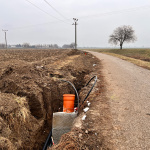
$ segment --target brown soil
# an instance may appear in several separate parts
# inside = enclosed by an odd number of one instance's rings
[[[112,140],[112,128],[113,130],[112,121],[108,99],[106,98],[105,91],[106,91],[105,86],[105,82],[102,75],[101,71],[102,67],[98,62],[98,65],[96,65],[95,70],[91,73],[88,75],[92,77],[92,76],[96,74],[98,76],[98,80],[96,85],[87,100],[91,103],[89,111],[85,113],[81,110],[87,106],[87,102],[84,103],[80,112],[79,116],[75,119],[74,124],[72,130],[68,133],[64,134],[61,138],[59,144],[53,146],[48,150],[110,150],[114,149],[114,146]],[[81,101],[84,98],[92,84],[93,83],[86,88],[82,88],[80,94]],[[82,118],[86,113],[86,118],[83,122]]]
[[[89,74],[93,72],[97,68],[92,66],[94,64],[98,64],[98,60],[89,53],[86,54],[80,51],[70,50],[0,50],[0,149],[42,149],[42,148],[51,128],[52,122],[52,112],[62,111],[62,95],[65,93],[75,93],[72,87],[66,83],[59,80],[64,79],[70,81],[80,90],[84,87],[85,83],[89,80],[91,76]],[[98,93],[102,93],[97,91]],[[79,94],[82,96],[83,94]]]

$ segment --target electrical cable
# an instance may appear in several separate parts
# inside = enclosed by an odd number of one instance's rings
[[[71,84],[71,85],[74,89],[76,93],[78,101],[78,112],[79,110],[79,109],[83,104],[85,100],[86,100],[93,89],[97,81],[97,76],[93,76],[88,82],[85,86],[88,86],[91,81],[95,78],[95,79],[94,83],[89,91],[84,99],[80,105],[79,107],[79,102],[80,102],[78,93],[74,85],[69,81],[65,80],[60,80],[66,82],[70,84]]]
[[[80,102],[79,97],[77,90],[73,84],[69,81],[65,80],[59,80],[62,81],[69,83],[74,89],[76,93],[78,101],[78,107],[77,107],[79,111],[79,100]]]
[[[51,128],[51,131],[50,131],[48,136],[44,145],[43,150],[47,150],[47,148],[52,146],[53,145],[52,130]],[[97,76],[93,76],[88,82],[85,86],[88,86],[91,81],[95,78],[95,81],[88,93],[85,98],[83,102],[85,101],[93,89],[93,88],[95,85],[97,81]],[[78,109],[79,107],[79,98],[78,93],[75,87],[70,81],[64,80],[59,80],[62,81],[69,83],[74,89],[76,93],[78,100]]]
[[[93,76],[88,82],[85,86],[85,87],[88,86],[91,81],[95,78],[94,84],[93,84],[91,88],[82,102],[79,107],[81,107],[85,101],[86,100],[93,89],[97,81],[97,76]]]
[[[149,4],[148,6],[144,6],[133,8],[116,11],[113,11],[99,14],[91,15],[80,17],[77,18],[82,19],[91,17],[95,17],[98,16],[96,17],[103,16],[116,14],[129,12],[136,11],[140,9],[146,9],[150,8]],[[32,25],[22,27],[18,27],[10,29],[10,30],[17,29],[21,29],[34,27],[40,25],[42,25],[50,23],[56,23],[54,22],[46,22],[48,23],[44,23]],[[43,10],[39,8],[39,7],[32,3],[27,0],[25,1],[27,1],[33,5],[37,8],[41,10],[42,12]],[[64,20],[56,19],[62,22],[66,21]],[[48,13],[44,11],[44,13],[45,13],[49,15]],[[71,17],[70,19],[72,19]],[[69,24],[68,22],[67,24]]]
[[[65,19],[67,20],[71,20],[69,19],[68,19],[61,13],[56,9],[46,0],[44,0],[47,5],[48,5],[56,12]]]
[[[81,17],[77,17],[80,19],[84,18],[97,17],[101,16],[112,15],[122,13],[131,12],[136,11],[140,9],[149,9],[150,7],[150,5],[145,5],[147,6],[143,6],[131,8],[121,10],[113,11],[108,12],[104,13],[97,14],[91,15]]]
[[[50,21],[52,22],[47,22],[39,24],[32,25],[24,26],[16,27],[8,29],[10,30],[16,30],[23,29],[30,28],[34,27],[48,24],[53,23],[59,23],[59,21]]]
[[[51,131],[50,131],[48,136],[44,145],[43,150],[47,150],[47,148],[52,146],[53,145],[52,138],[52,128]]]
[[[52,15],[51,15],[47,12],[43,10],[39,7],[33,3],[28,0],[24,0],[26,1],[41,11],[51,17],[63,22],[67,24],[70,24],[66,22]]]

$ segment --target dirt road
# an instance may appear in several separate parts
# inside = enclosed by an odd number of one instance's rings
[[[94,52],[90,52],[94,55],[100,59],[102,63],[103,67],[102,71],[106,81],[107,85],[107,96],[109,100],[111,113],[113,122],[113,138],[112,140],[116,149],[121,150],[150,150],[150,71],[137,66],[133,64],[115,57],[102,54]]]

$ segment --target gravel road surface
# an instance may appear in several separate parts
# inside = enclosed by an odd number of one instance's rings
[[[95,52],[90,52],[94,55],[100,59],[102,63],[103,67],[102,71],[106,82],[107,92],[107,96],[110,102],[110,107],[112,115],[113,125],[113,136],[112,140],[117,150],[150,150],[150,71],[118,58],[104,54],[99,53]]]

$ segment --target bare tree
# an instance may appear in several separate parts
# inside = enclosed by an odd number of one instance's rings
[[[30,44],[28,43],[23,43],[23,47],[25,48],[29,48],[30,46]]]
[[[70,44],[70,48],[75,49],[75,43],[74,42]],[[76,45],[77,45],[77,44],[76,43]]]
[[[65,44],[61,47],[64,49],[75,49],[75,43],[70,43],[72,44]]]
[[[134,31],[131,26],[127,26],[125,25],[120,27],[119,27],[114,30],[113,34],[110,35],[109,42],[110,43],[117,45],[119,42],[120,46],[120,48],[121,50],[124,42],[130,43],[128,42],[134,42],[136,40],[136,36],[134,35]]]
[[[5,48],[5,44],[1,43],[0,44],[0,48],[3,48],[1,49]]]

